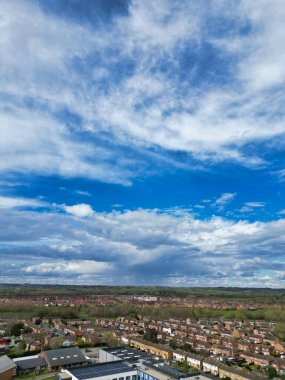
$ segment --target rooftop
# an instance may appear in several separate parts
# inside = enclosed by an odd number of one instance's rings
[[[110,362],[102,363],[91,365],[68,369],[69,374],[70,373],[79,380],[85,380],[105,376],[113,375],[121,373],[132,372],[136,370],[121,361],[114,361]]]
[[[114,355],[120,359],[120,360],[129,361],[133,361],[131,362],[137,361],[141,359],[145,359],[149,357],[150,357],[150,355],[142,351],[133,348],[125,347],[115,347],[113,348],[107,348],[101,349],[104,351]]]
[[[42,367],[47,365],[46,361],[41,357],[37,357],[39,358],[32,358],[24,360],[18,360],[16,363],[19,368],[23,370],[28,369],[30,369],[38,367]]]
[[[66,348],[51,350],[44,351],[44,354],[48,362],[53,366],[58,366],[71,364],[85,362],[86,358],[78,347],[68,347],[70,348]]]
[[[0,357],[0,374],[9,370],[16,367],[16,364],[7,356],[5,355]]]

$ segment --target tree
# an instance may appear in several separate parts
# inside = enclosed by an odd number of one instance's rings
[[[274,333],[277,335],[280,340],[285,340],[285,323],[278,323],[275,327],[274,329]]]
[[[24,328],[24,324],[21,322],[14,324],[11,328],[10,334],[14,336],[20,336],[21,334],[21,330],[25,329]]]
[[[18,345],[19,349],[23,351],[25,350],[27,345],[25,340],[21,340]]]
[[[76,343],[80,346],[84,345],[85,343],[83,339],[81,339],[83,338],[78,336],[76,340]]]
[[[157,333],[156,329],[152,328],[147,328],[144,335],[144,339],[154,343],[158,342],[157,341]]]
[[[277,374],[277,371],[274,367],[270,366],[269,366],[267,370],[267,372],[269,379],[273,379]]]
[[[129,313],[129,317],[133,319],[139,320],[139,319],[138,315],[136,311],[132,311]]]

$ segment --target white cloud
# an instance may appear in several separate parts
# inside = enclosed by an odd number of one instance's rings
[[[0,208],[8,208],[27,207],[46,207],[48,204],[38,199],[33,199],[17,197],[14,197],[0,196]]]
[[[280,111],[284,102],[283,95],[277,92],[266,93],[267,89],[283,83],[285,71],[283,45],[285,7],[282,1],[263,2],[266,12],[255,2],[243,2],[230,7],[223,7],[220,2],[213,2],[212,6],[194,5],[190,2],[162,1],[155,5],[150,1],[130,3],[128,15],[123,17],[117,16],[108,28],[92,29],[89,24],[79,24],[56,16],[51,12],[44,13],[35,2],[1,1],[1,28],[0,33],[1,65],[1,90],[6,94],[2,108],[1,124],[1,151],[5,157],[1,162],[0,170],[90,177],[105,181],[130,184],[130,179],[137,174],[137,168],[124,153],[104,144],[106,139],[110,145],[115,137],[115,147],[129,145],[141,150],[147,161],[149,148],[155,146],[172,151],[181,150],[191,154],[199,160],[219,162],[225,160],[237,161],[244,165],[258,167],[267,164],[262,156],[243,149],[246,144],[269,140],[285,132],[283,117]],[[204,43],[220,49],[220,55],[231,53],[231,83],[226,85],[207,83],[195,86],[195,71],[198,67],[189,68],[191,75],[183,81],[176,76],[186,52],[193,62]],[[230,21],[233,17],[243,26],[249,24],[249,32],[241,35],[234,30],[226,37],[214,38],[204,26],[208,19],[218,15]],[[132,62],[133,68],[129,74],[113,80],[110,64],[115,66],[124,61]],[[81,120],[71,126],[58,116],[63,109],[71,111]],[[89,58],[99,56],[103,65],[92,66]],[[78,60],[86,65],[88,73],[77,69]],[[164,61],[171,70],[158,70]],[[82,131],[93,138],[80,140]],[[100,82],[108,78],[108,92]],[[104,134],[103,142],[94,140],[98,138]]]
[[[222,207],[229,203],[235,198],[236,194],[237,193],[223,193],[215,202],[215,204]]]
[[[281,271],[275,271],[276,274],[278,279],[281,280],[285,280],[285,270]]]
[[[91,206],[87,204],[76,204],[78,205],[68,206],[64,206],[64,210],[68,213],[78,217],[85,217],[92,216],[93,214],[93,210]]]
[[[89,192],[85,191],[77,190],[76,193],[80,195],[87,196],[91,196],[91,194]]]
[[[188,279],[188,285],[197,280],[201,286],[203,278],[213,285],[223,285],[262,286],[256,276],[255,284],[250,274],[262,277],[264,269],[273,279],[276,287],[279,283],[274,280],[275,270],[285,270],[282,260],[284,253],[284,237],[285,219],[269,222],[232,221],[217,217],[206,220],[198,220],[190,213],[184,210],[180,214],[175,210],[154,210],[116,211],[101,213],[94,212],[86,219],[71,217],[74,215],[52,212],[13,211],[8,209],[0,214],[0,233],[1,251],[10,263],[15,263],[17,267],[11,269],[10,275],[18,276],[18,271],[26,268],[26,276],[56,275],[59,280],[70,273],[74,273],[73,282],[79,281],[80,274],[100,271],[101,280],[106,283],[115,283],[155,281],[166,285],[171,277],[181,283],[184,277]],[[112,272],[112,278],[105,278],[112,268],[120,268],[120,273]],[[5,275],[5,267],[1,267],[0,277]],[[236,268],[234,275],[231,268]]]
[[[249,87],[259,90],[267,89],[273,86],[284,86],[285,82],[285,53],[283,47],[285,43],[285,28],[284,23],[285,11],[284,2],[281,0],[276,0],[269,2],[265,0],[261,0],[258,4],[254,1],[243,1],[243,8],[254,27],[253,36],[248,42],[248,58],[243,61],[240,66],[241,74],[242,79],[246,81]]]
[[[239,211],[242,213],[248,213],[253,211],[253,208],[247,206],[243,206]]]
[[[249,207],[258,208],[263,207],[265,206],[265,202],[246,202],[245,205]]]
[[[44,262],[38,265],[31,265],[24,269],[28,273],[47,274],[47,273],[51,274],[55,273],[60,274],[64,274],[66,273],[70,275],[75,274],[95,274],[104,272],[112,270],[112,265],[108,263],[85,260],[80,261],[62,262],[54,262],[52,263]]]

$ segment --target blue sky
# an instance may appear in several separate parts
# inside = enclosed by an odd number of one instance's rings
[[[0,100],[0,282],[103,284],[157,284],[173,286],[250,286],[285,287],[285,127],[284,120],[285,50],[285,6],[282,0],[208,1],[123,1],[51,0],[46,2],[5,0],[0,3]]]

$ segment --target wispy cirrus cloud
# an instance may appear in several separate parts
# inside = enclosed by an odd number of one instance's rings
[[[249,207],[256,208],[264,207],[267,204],[264,202],[246,202],[245,205]]]
[[[214,205],[221,207],[223,207],[230,203],[236,196],[236,193],[223,193],[219,198],[218,197],[214,203]]]
[[[102,181],[129,184],[132,178],[138,175],[136,168],[140,166],[142,171],[149,171],[149,150],[158,148],[168,152],[184,151],[192,158],[206,164],[210,162],[235,161],[250,167],[264,167],[266,160],[258,149],[250,150],[246,146],[273,139],[284,133],[284,116],[281,107],[285,98],[280,90],[284,79],[282,45],[284,5],[277,1],[263,6],[269,11],[261,12],[260,6],[252,2],[243,2],[225,7],[223,2],[200,2],[198,6],[190,2],[162,1],[154,6],[151,2],[138,2],[126,3],[124,12],[114,13],[108,23],[91,23],[75,17],[58,17],[53,9],[36,2],[21,2],[14,0],[1,3],[0,11],[3,20],[1,32],[1,75],[2,101],[1,132],[5,138],[1,140],[1,148],[7,158],[0,168],[4,172],[10,171],[59,174],[65,176],[81,176],[98,179]],[[219,27],[224,22],[232,22],[231,34],[224,33]],[[128,145],[140,152],[141,156],[136,155]],[[211,18],[213,27],[206,26]],[[136,158],[141,165],[135,165]]]

